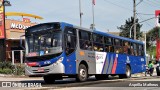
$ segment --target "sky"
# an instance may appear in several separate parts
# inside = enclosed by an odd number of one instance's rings
[[[52,22],[66,22],[80,27],[79,5],[79,0],[8,0],[13,5],[11,6],[6,6],[5,11],[8,12],[21,12],[38,15],[44,18],[43,20],[33,19],[31,19],[31,21],[39,23]],[[97,30],[105,32],[117,32],[120,30],[116,28],[122,25],[124,25],[126,20],[132,16],[133,16],[133,0],[95,0],[94,11],[95,26]],[[147,19],[154,17],[155,10],[160,10],[160,0],[136,0],[137,6],[136,5],[137,13],[137,18],[138,18],[140,22]],[[93,23],[92,10],[92,0],[81,0],[81,9],[83,13],[82,18],[82,27],[89,28],[91,27],[89,26]],[[142,23],[143,25],[141,29],[141,31],[148,31],[154,27],[155,27],[155,19],[153,19]],[[23,18],[21,17],[7,17],[7,18],[12,19],[16,19],[18,20]],[[143,1],[140,3],[138,2]]]

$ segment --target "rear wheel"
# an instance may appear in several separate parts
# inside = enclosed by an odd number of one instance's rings
[[[88,71],[85,65],[84,64],[80,64],[79,67],[78,72],[78,76],[77,74],[76,80],[82,82],[87,80],[88,78]]]
[[[157,72],[157,76],[160,76],[160,72]]]
[[[130,78],[131,76],[131,70],[129,66],[127,64],[126,69],[126,73],[124,74],[119,75],[119,78]]]
[[[55,79],[53,75],[47,75],[43,76],[43,78],[45,82],[45,83],[50,84],[54,83],[55,81]]]
[[[157,76],[160,76],[160,72],[159,67],[156,68]]]
[[[103,75],[97,74],[99,75],[95,75],[95,78],[98,80],[103,80],[108,79],[108,75]]]

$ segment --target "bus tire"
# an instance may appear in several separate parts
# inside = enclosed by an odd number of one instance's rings
[[[126,70],[125,74],[120,74],[119,77],[120,79],[125,78],[130,78],[131,76],[131,67],[130,69],[129,65],[126,66]]]
[[[94,76],[96,77],[95,78],[98,80],[103,80],[108,79],[108,75],[106,75],[102,74],[104,75],[98,74]]]
[[[80,64],[78,69],[78,73],[76,79],[77,81],[82,82],[86,81],[88,78],[88,71],[85,65],[84,64]]]
[[[53,84],[55,81],[55,79],[53,75],[44,75],[43,78],[45,82],[45,83],[49,84]]]

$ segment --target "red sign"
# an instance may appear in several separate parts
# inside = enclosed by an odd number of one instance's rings
[[[31,22],[29,18],[23,18],[23,22],[28,23],[30,23]]]
[[[160,60],[160,39],[157,38],[156,43],[156,60]]]
[[[4,29],[5,31],[4,22],[4,18],[5,20],[4,15],[4,7],[2,5],[0,8],[0,39],[4,39],[5,37],[5,32]],[[4,0],[0,0],[1,5],[3,1]]]
[[[160,14],[160,10],[156,10],[155,12],[155,16],[158,16]]]
[[[156,26],[160,27],[160,10],[156,10],[155,12],[156,22]]]

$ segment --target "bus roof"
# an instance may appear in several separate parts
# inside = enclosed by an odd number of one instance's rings
[[[137,40],[134,40],[129,38],[121,37],[121,36],[116,36],[117,35],[109,34],[109,33],[102,32],[97,30],[92,30],[92,29],[84,28],[84,27],[76,26],[77,25],[69,24],[69,23],[65,23],[65,22],[48,22],[48,23],[41,23],[41,24],[35,25],[35,26],[38,26],[38,25],[43,25],[43,24],[59,23],[63,29],[65,26],[70,26],[70,27],[73,27],[79,29],[91,32],[105,36],[113,37],[113,38],[121,39],[126,41],[130,41],[135,43],[143,44],[143,42]],[[34,27],[34,26],[33,27]]]
[[[126,37],[116,36],[117,35],[109,34],[109,33],[105,33],[106,32],[98,31],[98,30],[92,30],[93,29],[83,28],[83,27],[75,26],[73,25],[73,27],[78,28],[78,29],[81,29],[86,31],[89,31],[94,33],[99,34],[104,36],[109,36],[109,37],[117,38],[117,39],[121,39],[126,41],[130,41],[135,43],[143,44],[143,42],[142,41],[138,41],[138,40],[133,40],[134,39],[126,38]],[[65,23],[67,25],[68,23]],[[64,23],[64,22],[63,22]]]

